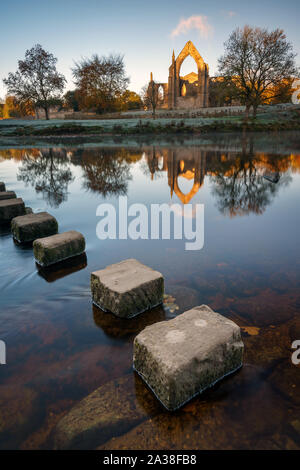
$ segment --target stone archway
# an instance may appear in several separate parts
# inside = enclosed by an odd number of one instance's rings
[[[198,78],[193,87],[196,95],[194,102],[194,107],[204,107],[208,106],[208,95],[209,73],[208,65],[204,61],[202,57],[192,42],[188,41],[176,59],[173,51],[172,63],[169,69],[168,92],[168,107],[172,109],[177,107],[177,105],[184,96],[182,96],[182,82],[180,76],[180,71],[183,61],[189,56],[195,61],[198,73]]]
[[[203,59],[191,41],[188,41],[178,56],[176,60],[176,76],[178,77],[180,76],[180,72],[181,66],[184,60],[189,56],[191,56],[195,61],[197,66],[198,72],[198,74],[205,69],[205,64]]]
[[[201,186],[200,183],[199,183],[194,180],[193,186],[191,190],[190,190],[188,194],[184,194],[180,188],[179,187],[178,181],[178,177],[176,177],[174,183],[174,192],[183,204],[188,204],[192,198],[196,195],[199,190]]]

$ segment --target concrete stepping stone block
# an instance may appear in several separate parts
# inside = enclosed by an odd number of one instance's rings
[[[133,317],[162,303],[164,291],[164,279],[161,273],[146,266],[134,259],[128,259],[116,264],[108,266],[104,269],[91,273],[91,286],[93,303],[103,310],[111,312],[117,316],[123,318],[128,318]]]
[[[53,235],[48,237],[36,239],[33,243],[33,250],[36,262],[42,266],[49,266],[62,261],[81,254],[85,252],[85,239],[83,235],[76,231],[72,230],[59,234]]]
[[[194,308],[169,321],[160,322],[147,327],[135,337],[134,343],[133,368],[143,379],[163,405],[169,410],[175,410],[183,405],[195,396],[213,385],[226,376],[234,372],[242,366],[243,352],[244,347],[239,326],[230,320],[213,311],[205,305]]]
[[[17,198],[16,197],[16,193],[13,191],[0,191],[0,200],[4,200]]]
[[[0,200],[0,222],[3,223],[8,223],[14,218],[18,216],[25,215],[26,211],[25,210],[25,206],[24,201],[20,198],[12,198],[14,199],[10,199]]]
[[[30,242],[36,239],[45,237],[57,234],[58,230],[58,225],[57,221],[53,216],[46,212],[39,212],[41,213],[28,214],[14,218],[11,223],[11,228],[14,239],[21,243]]]
[[[5,182],[0,182],[0,192],[5,192],[6,191],[6,187],[4,183]]]

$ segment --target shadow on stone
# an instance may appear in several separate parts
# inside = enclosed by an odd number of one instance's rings
[[[25,242],[20,242],[16,240],[16,239],[12,237],[13,242],[17,249],[24,250],[32,250],[33,246],[33,241]],[[11,228],[10,231],[11,233]]]
[[[45,279],[46,281],[50,283],[86,268],[87,266],[87,259],[86,252],[80,255],[55,264],[47,267],[43,267],[36,263],[37,270],[39,275]]]
[[[4,222],[0,221],[0,236],[3,236],[7,235],[11,233],[10,222]]]
[[[126,318],[122,319],[109,312],[105,312],[95,305],[93,303],[93,315],[95,324],[104,331],[107,336],[114,338],[125,338],[129,336],[137,334],[147,326],[165,320],[166,316],[164,309],[160,306],[145,312],[135,317],[127,319]]]

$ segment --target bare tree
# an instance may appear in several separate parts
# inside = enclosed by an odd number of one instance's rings
[[[227,42],[225,42],[225,53],[219,60],[219,70],[222,76],[226,78],[232,77],[238,89],[239,100],[246,106],[246,112],[245,117],[248,118],[251,105],[253,108],[253,116],[256,117],[257,107],[269,99],[273,89],[275,94],[282,81],[296,74],[297,70],[295,63],[296,54],[294,54],[292,44],[288,42],[283,30],[277,29],[270,32],[267,29],[255,28],[246,25],[243,29],[237,28],[230,36]]]
[[[155,120],[157,107],[163,100],[163,98],[160,85],[153,80],[152,74],[151,73],[151,78],[149,84],[144,86],[141,93],[144,105],[148,108],[152,109],[153,120],[154,118]]]
[[[20,103],[25,103],[32,102],[35,106],[39,105],[44,109],[46,118],[49,119],[49,103],[54,100],[58,99],[64,88],[66,80],[65,77],[56,70],[57,59],[50,53],[44,50],[41,45],[37,44],[25,53],[25,60],[18,61],[18,70],[14,73],[9,73],[8,77],[3,80],[4,84],[8,89],[8,93],[14,95]]]

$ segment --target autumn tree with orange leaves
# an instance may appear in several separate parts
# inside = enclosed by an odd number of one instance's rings
[[[293,46],[287,39],[283,30],[279,29],[269,32],[267,29],[255,28],[246,25],[243,29],[237,28],[230,36],[227,42],[225,42],[225,53],[219,60],[219,69],[220,73],[224,78],[229,80],[233,77],[237,86],[239,99],[246,107],[245,119],[248,119],[250,108],[253,107],[253,116],[255,119],[258,106],[275,97],[283,81],[296,75],[298,71],[295,62],[296,55],[293,51]],[[272,97],[269,95],[273,93]]]
[[[123,93],[126,91],[129,80],[126,76],[123,56],[117,54],[106,56],[99,56],[96,54],[89,58],[83,59],[75,64],[72,70],[75,84],[78,91],[79,103],[80,110],[88,110],[100,113],[108,112],[117,110]]]

